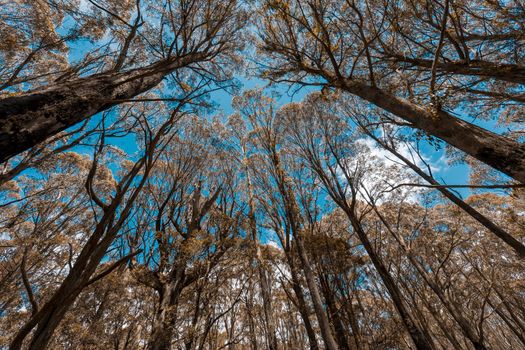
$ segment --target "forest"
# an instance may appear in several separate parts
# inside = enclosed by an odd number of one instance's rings
[[[513,0],[0,0],[0,349],[13,350],[169,350],[491,350],[525,350],[525,1]]]

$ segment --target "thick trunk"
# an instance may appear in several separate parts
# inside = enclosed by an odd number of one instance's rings
[[[0,99],[0,163],[4,162],[15,155],[20,153],[45,140],[49,137],[67,128],[100,112],[151,89],[160,83],[165,75],[200,59],[192,55],[175,60],[156,63],[146,67],[120,73],[112,72],[98,74],[73,80],[68,82],[52,85],[16,96]]]
[[[502,172],[520,182],[525,183],[525,145],[500,135],[496,134],[441,111],[435,113],[415,105],[409,101],[395,96],[380,89],[358,82],[339,79],[339,83],[333,85],[364,99],[410,123],[415,127],[450,144],[476,159]]]
[[[185,269],[186,263],[178,260],[175,265],[174,269],[170,275],[171,280],[163,285],[162,291],[160,298],[159,308],[155,317],[151,335],[148,344],[148,350],[169,350],[171,345],[176,318],[176,310],[180,296],[183,291],[186,268]]]
[[[46,349],[50,341],[55,330],[58,326],[71,305],[82,290],[81,288],[76,290],[67,297],[69,298],[62,299],[60,303],[53,303],[51,307],[39,321],[38,325],[34,333],[30,344],[27,350],[37,350]]]
[[[490,78],[507,82],[519,84],[525,84],[525,67],[513,64],[500,64],[487,61],[477,60],[472,60],[467,63],[463,61],[455,62],[449,62],[437,63],[436,67],[438,71],[459,75],[476,76]],[[420,67],[429,70],[432,68],[433,60],[425,59],[413,58],[397,55],[393,59],[399,62],[403,62],[413,66]]]

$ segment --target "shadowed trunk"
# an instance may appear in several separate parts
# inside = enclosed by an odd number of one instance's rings
[[[119,73],[111,72],[97,74],[27,92],[21,95],[0,99],[0,163],[44,141],[49,137],[90,117],[95,114],[136,96],[155,87],[168,74],[191,63],[201,60],[204,56],[200,54],[195,54],[172,60],[163,61],[145,67]]]
[[[150,350],[168,350],[170,349],[176,318],[176,309],[180,295],[183,289],[184,269],[177,269],[176,276],[173,281],[163,285],[160,297],[159,309],[156,314],[152,329],[152,333],[147,348]]]
[[[339,311],[337,308],[334,294],[336,293],[331,290],[328,281],[328,277],[321,272],[319,272],[320,278],[320,289],[327,307],[328,314],[333,325],[336,338],[338,345],[341,350],[350,350],[350,347],[346,335],[347,332],[345,328],[341,319]]]

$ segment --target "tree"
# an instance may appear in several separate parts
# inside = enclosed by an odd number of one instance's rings
[[[261,91],[248,91],[242,98],[234,102],[239,110],[250,122],[253,130],[254,144],[261,152],[263,156],[259,160],[266,163],[268,172],[272,177],[262,180],[270,184],[270,192],[276,192],[278,198],[271,198],[268,204],[274,206],[271,210],[276,211],[278,216],[277,220],[283,223],[274,227],[285,249],[290,253],[294,250],[297,254],[300,266],[303,271],[312,300],[325,345],[329,349],[337,349],[337,345],[333,337],[327,317],[322,305],[321,297],[311,269],[308,256],[304,246],[304,236],[307,229],[304,224],[295,195],[290,183],[288,174],[281,160],[280,144],[277,121],[271,99],[262,96]],[[289,256],[289,267],[293,268],[293,256]],[[293,237],[293,244],[290,238]]]
[[[460,14],[452,15],[446,5],[445,15],[437,16],[444,10],[430,1],[423,1],[426,6],[403,2],[396,4],[392,2],[315,1],[305,4],[299,1],[266,1],[260,14],[264,20],[258,22],[261,51],[268,55],[263,75],[275,81],[281,81],[339,89],[359,97],[403,120],[405,124],[443,140],[463,152],[521,182],[525,182],[524,147],[522,143],[480,127],[455,116],[461,91],[456,89],[454,98],[448,98],[444,93],[438,96],[437,87],[437,72],[443,71],[445,76],[455,80],[463,78],[465,74],[479,75],[487,79],[501,79],[508,83],[504,73],[521,69],[516,66],[510,68],[503,63],[487,64],[473,60],[466,63],[439,63],[445,54],[457,55],[456,50],[470,56],[470,50],[465,44],[460,50],[448,41],[444,44],[444,35],[448,33],[445,25],[436,27],[436,17],[455,23],[457,35],[461,37],[463,16],[479,18],[478,11],[483,12],[485,8],[478,9],[475,1],[451,7]],[[415,75],[415,79],[396,66],[397,57],[392,64],[392,48],[405,49],[420,57],[407,59],[422,71],[421,75]],[[425,16],[425,27],[411,22],[412,16],[399,18],[399,11],[404,12],[404,8],[422,10],[415,19]],[[484,19],[468,21],[474,27],[467,32],[484,33]],[[434,56],[433,62],[423,60],[429,53]],[[417,34],[405,34],[413,28],[418,28]],[[514,10],[500,9],[509,16]],[[510,79],[514,83],[524,83],[518,79]],[[515,10],[520,14],[520,7],[516,5]],[[502,32],[506,32],[506,28],[497,28]],[[447,67],[456,65],[456,69]]]
[[[515,1],[435,1],[338,0],[235,2],[208,0],[20,0],[0,6],[0,107],[0,126],[10,130],[0,137],[8,146],[0,175],[0,349],[182,349],[186,350],[391,349],[517,349],[525,346],[524,268],[525,206],[521,159],[507,167],[509,159],[522,151],[523,6]],[[292,103],[270,87],[237,92],[240,67],[251,73],[250,59],[270,83],[286,82],[315,90]],[[469,179],[457,184],[443,168],[456,163],[470,166]],[[218,108],[232,91],[232,115]],[[259,35],[258,49],[243,46],[245,39]],[[26,143],[11,144],[21,129],[21,138],[39,136]],[[467,114],[478,117],[476,125],[462,121]],[[493,147],[484,157],[477,154],[482,147]],[[249,10],[255,21],[246,22]]]
[[[47,346],[55,329],[83,289],[109,273],[114,267],[111,267],[93,277],[101,261],[131,213],[135,201],[146,182],[160,151],[165,148],[170,139],[170,131],[180,116],[180,108],[174,110],[166,121],[155,125],[155,120],[144,113],[138,115],[138,125],[143,124],[143,130],[154,131],[139,135],[146,146],[144,152],[132,165],[123,161],[120,165],[122,171],[120,179],[115,181],[111,172],[106,168],[102,170],[99,164],[100,159],[108,154],[105,146],[104,133],[102,133],[99,143],[95,149],[91,165],[85,167],[86,174],[85,187],[86,193],[93,204],[98,207],[98,213],[94,215],[95,221],[92,227],[92,232],[78,254],[68,273],[58,287],[40,308],[26,322],[15,335],[10,345],[10,349],[20,349],[25,339],[35,327],[29,347],[33,349],[41,349]],[[131,258],[131,254],[122,260],[117,261],[115,267]],[[106,188],[99,185],[97,181],[99,176],[102,176],[102,183]]]
[[[44,82],[39,82],[37,78],[41,72],[38,61],[22,62],[5,84],[8,92],[0,100],[0,163],[5,161],[54,135],[111,107],[131,100],[136,96],[156,87],[167,77],[180,86],[180,91],[175,94],[180,95],[192,81],[183,78],[192,72],[209,80],[219,82],[229,77],[228,68],[239,45],[238,41],[244,17],[243,11],[235,0],[227,3],[211,0],[200,0],[177,2],[148,1],[143,3],[139,0],[133,7],[129,1],[124,7],[117,1],[108,1],[107,4],[91,1],[86,10],[64,2],[39,1],[38,5],[22,3],[6,7],[6,16],[16,18],[16,12],[27,7],[36,12],[37,20],[27,30],[18,32],[7,22],[4,27],[12,37],[12,41],[17,44],[26,40],[31,41],[33,32],[41,40],[50,40],[44,32],[51,31],[56,38],[42,48],[48,54],[53,53],[58,45],[65,51],[58,54],[66,67],[46,74]],[[65,55],[68,40],[83,38],[95,39],[97,45],[74,67],[68,67]],[[19,60],[10,58],[11,53],[22,48],[8,46],[2,53],[7,63],[15,64]],[[64,16],[72,15],[79,27],[68,28]],[[17,91],[28,81],[32,88],[28,91]],[[66,29],[68,34],[60,37],[58,29]],[[16,76],[35,74],[21,79]],[[120,42],[118,46],[112,43],[115,39]],[[105,52],[98,57],[98,50]],[[34,64],[36,71],[30,72]]]

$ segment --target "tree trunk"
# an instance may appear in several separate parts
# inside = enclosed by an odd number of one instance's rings
[[[263,305],[264,317],[266,325],[267,330],[268,342],[268,346],[269,350],[278,350],[277,342],[277,338],[275,332],[275,324],[273,316],[272,307],[272,302],[270,288],[267,273],[259,259],[258,264],[258,270],[260,282],[261,291],[263,300]],[[257,246],[258,251],[260,250]]]
[[[471,60],[467,63],[463,61],[455,61],[439,63],[435,64],[438,71],[458,75],[475,76],[488,78],[518,84],[525,84],[525,67],[513,64],[502,64],[479,60]],[[433,60],[426,59],[412,58],[399,55],[394,55],[394,60],[398,62],[403,62],[413,66],[424,68],[430,70],[433,64]]]
[[[181,293],[182,293],[185,275],[185,265],[177,264],[171,276],[171,280],[167,283],[163,285],[162,291],[160,298],[159,308],[156,314],[152,329],[152,333],[148,342],[148,350],[169,350],[171,345],[176,318],[176,310]]]
[[[111,227],[108,231],[107,225],[111,220],[111,214],[101,219],[93,234],[87,242],[81,252],[67,276],[52,296],[24,325],[18,332],[13,339],[9,348],[11,350],[17,350],[21,349],[25,338],[26,338],[36,326],[37,328],[33,334],[28,350],[38,350],[46,348],[56,328],[69,308],[74,302],[76,298],[87,284],[91,277],[95,272],[107,249],[113,240],[120,226]]]
[[[194,346],[196,337],[196,332],[194,331],[196,328],[201,315],[201,308],[200,306],[201,304],[202,288],[198,287],[196,293],[196,299],[194,305],[195,309],[193,314],[191,326],[192,328],[192,332],[187,341],[185,341],[185,349],[188,350],[192,350]]]
[[[334,297],[335,292],[331,290],[328,282],[328,278],[323,277],[319,278],[321,279],[321,291],[323,295],[329,314],[329,316],[332,321],[338,345],[341,350],[350,350],[349,343],[346,336],[346,331],[337,309]],[[319,274],[323,274],[320,271]]]
[[[482,162],[502,172],[520,182],[525,184],[525,145],[472,124],[453,116],[445,111],[432,112],[416,105],[407,100],[393,95],[378,88],[359,82],[343,79],[330,78],[334,86],[360,97],[410,123],[415,127],[446,142]]]
[[[316,338],[315,332],[312,326],[309,318],[309,314],[306,302],[301,285],[299,281],[298,273],[294,263],[291,261],[292,257],[289,257],[287,252],[287,256],[291,272],[291,276],[292,288],[297,299],[297,307],[303,321],[309,342],[310,348],[312,350],[318,350],[319,348]]]
[[[315,277],[310,265],[309,259],[303,245],[303,238],[301,234],[294,236],[296,237],[295,241],[299,257],[311,297],[315,313],[317,317],[323,339],[327,350],[337,350],[338,348],[337,344],[332,334],[331,328],[325,311],[323,305]]]
[[[253,199],[253,188],[249,171],[246,167],[247,180],[249,196],[249,213],[248,213],[250,225],[251,237],[256,250],[255,258],[257,266],[260,287],[263,300],[263,307],[266,332],[268,339],[268,346],[269,350],[277,350],[277,339],[275,329],[275,324],[272,309],[272,303],[271,292],[267,272],[263,265],[263,260],[258,237],[257,228],[257,223],[255,215],[255,207]]]
[[[255,320],[253,314],[253,292],[252,292],[247,299],[246,303],[247,313],[246,317],[248,320],[249,337],[251,345],[250,349],[253,350],[258,350],[258,345],[256,332],[255,327]],[[250,280],[250,291],[252,291],[253,285],[252,284]]]
[[[415,323],[403,302],[401,292],[395,283],[393,279],[381,260],[381,259],[372,246],[366,234],[362,229],[360,225],[356,220],[350,208],[344,206],[343,209],[350,221],[354,230],[358,236],[387,290],[401,319],[418,350],[427,350],[434,349],[432,342],[431,337]]]
[[[108,72],[76,79],[68,82],[51,85],[16,96],[0,99],[0,163],[1,163],[43,141],[49,137],[95,114],[136,96],[157,86],[167,74],[201,59],[201,55],[196,54],[182,57],[176,60],[163,61],[141,68],[119,73],[115,72]]]
[[[426,283],[439,299],[445,308],[457,323],[462,331],[463,335],[470,340],[475,349],[485,350],[486,348],[480,338],[476,333],[475,329],[465,317],[464,318],[461,310],[457,309],[454,304],[448,301],[443,290],[435,282],[430,274],[425,269],[411,251],[406,245],[402,237],[397,234],[389,225],[374,205],[374,210],[387,229],[392,235],[402,249],[403,253],[407,256],[409,260],[416,269]]]

